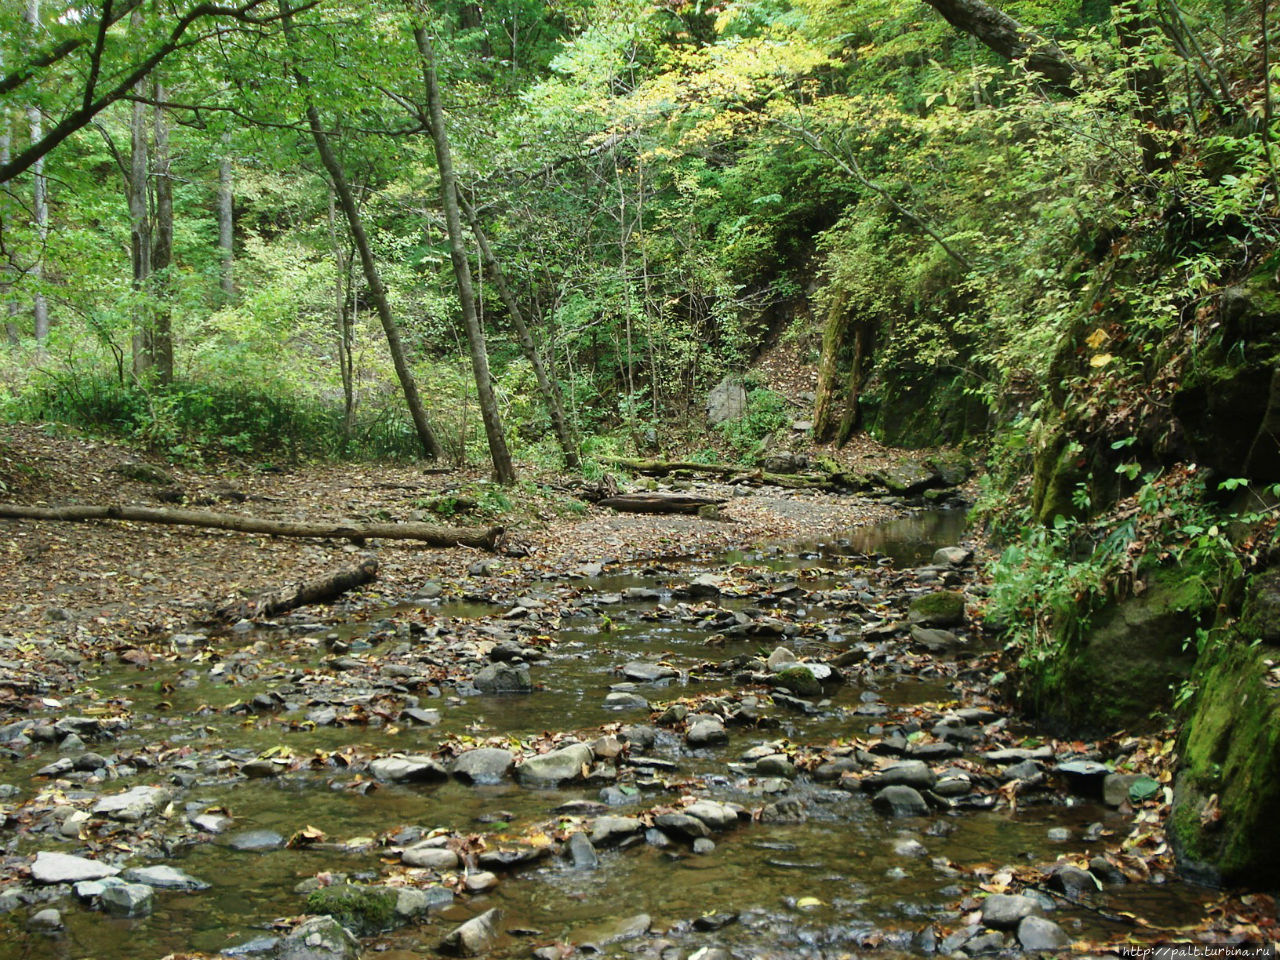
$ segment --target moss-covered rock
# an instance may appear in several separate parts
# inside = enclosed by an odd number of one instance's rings
[[[942,590],[923,595],[915,599],[909,607],[908,617],[912,622],[926,626],[937,626],[942,627],[960,625],[965,621],[965,596],[957,591]]]
[[[1044,440],[1036,452],[1033,463],[1032,510],[1037,520],[1046,525],[1052,525],[1058,516],[1074,519],[1082,516],[1083,511],[1073,498],[1077,487],[1088,480],[1081,448],[1068,440],[1065,434],[1059,433]]]
[[[798,696],[805,697],[819,696],[822,691],[821,683],[808,667],[798,664],[779,671],[774,678],[774,682],[777,686],[787,690]]]
[[[370,935],[390,929],[395,926],[397,896],[394,891],[381,887],[353,884],[343,884],[317,889],[309,894],[306,902],[307,912],[331,917],[347,928],[359,935]]]
[[[1019,696],[1030,712],[1065,729],[1085,733],[1103,733],[1122,728],[1139,729],[1153,725],[1153,717],[1170,709],[1174,690],[1190,676],[1194,663],[1194,647],[1187,644],[1211,612],[1211,600],[1197,577],[1179,568],[1163,571],[1149,579],[1146,589],[1136,596],[1107,603],[1089,617],[1083,612],[1056,625],[1058,641],[1053,654],[1026,665],[1020,676]]]
[[[1170,831],[1181,864],[1187,871],[1207,879],[1220,878],[1228,883],[1245,882],[1254,887],[1273,887],[1280,883],[1280,756],[1280,690],[1266,683],[1270,676],[1267,660],[1273,651],[1230,640],[1225,648],[1214,652],[1212,666],[1202,666],[1200,686],[1192,716],[1184,726],[1180,744],[1180,771],[1177,779]]]
[[[978,393],[969,389],[975,384],[972,378],[963,375],[952,377],[940,376],[934,371],[899,369],[877,372],[865,387],[861,399],[862,419],[869,433],[882,442],[900,447],[915,448],[959,443],[984,434],[990,422],[990,409]]]

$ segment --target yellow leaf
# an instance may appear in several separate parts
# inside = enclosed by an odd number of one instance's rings
[[[795,904],[798,909],[811,909],[824,905],[824,902],[818,898],[810,896],[798,898]]]
[[[1110,338],[1105,330],[1099,328],[1092,333],[1086,338],[1086,342],[1091,349],[1097,350]]]
[[[1109,364],[1114,358],[1111,354],[1097,354],[1090,359],[1090,366],[1094,368],[1100,368]]]

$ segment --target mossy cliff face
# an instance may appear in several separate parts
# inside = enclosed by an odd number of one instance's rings
[[[1120,729],[1138,730],[1153,726],[1152,716],[1169,710],[1174,689],[1191,674],[1195,654],[1186,652],[1186,641],[1193,636],[1204,611],[1205,597],[1174,572],[1162,572],[1137,596],[1107,603],[1084,622],[1058,623],[1059,645],[1056,655],[1032,663],[1021,673],[1019,695],[1028,710],[1051,724],[1075,732],[1104,734]]]
[[[1274,572],[1256,578],[1242,618],[1223,643],[1208,650],[1197,671],[1200,686],[1191,717],[1183,727],[1170,833],[1185,871],[1201,879],[1266,888],[1280,885],[1280,691],[1271,672],[1280,652],[1265,640],[1276,633],[1277,623],[1269,618],[1280,577]]]

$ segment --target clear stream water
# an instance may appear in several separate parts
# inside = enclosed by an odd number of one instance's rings
[[[459,922],[496,906],[503,909],[508,930],[494,956],[528,957],[532,946],[556,939],[591,940],[617,919],[647,912],[656,930],[671,930],[685,955],[714,942],[748,957],[838,957],[884,939],[880,953],[910,951],[909,935],[936,920],[955,926],[961,881],[935,866],[935,857],[960,865],[1041,863],[1089,849],[1084,829],[1097,822],[1123,836],[1129,822],[1116,812],[1089,804],[1033,806],[1010,812],[966,812],[916,820],[888,820],[871,810],[868,798],[809,783],[802,776],[793,789],[811,811],[804,825],[752,824],[718,836],[709,854],[647,846],[601,851],[601,868],[587,873],[555,858],[504,878],[491,893],[459,900],[425,922],[378,937],[367,955],[399,960],[436,955],[435,944]],[[679,621],[647,618],[652,602],[610,609],[611,631],[589,616],[564,619],[552,660],[532,668],[541,688],[531,695],[423,701],[443,714],[437,728],[323,727],[290,733],[201,707],[225,705],[270,689],[281,677],[276,661],[305,666],[327,654],[318,638],[302,638],[282,656],[279,635],[236,635],[219,642],[273,652],[259,677],[233,686],[186,662],[156,662],[147,668],[105,666],[81,694],[131,699],[134,723],[116,742],[93,746],[102,751],[167,741],[176,746],[235,748],[243,758],[283,743],[299,754],[363,743],[378,750],[423,751],[451,734],[526,736],[644,718],[600,706],[621,663],[661,658],[681,670],[745,651],[743,644],[708,646],[709,632]],[[327,869],[375,879],[381,865],[377,847],[354,853],[327,848],[240,853],[220,839],[174,851],[167,861],[212,884],[195,894],[158,893],[154,915],[136,920],[113,919],[65,900],[60,904],[67,930],[55,936],[23,931],[19,912],[0,944],[0,958],[130,960],[195,950],[213,953],[264,935],[271,919],[298,915],[305,907],[294,885]],[[473,788],[457,784],[390,786],[364,793],[345,788],[329,769],[266,780],[214,780],[186,791],[178,808],[225,807],[237,817],[236,830],[272,829],[286,836],[310,824],[337,841],[369,837],[409,824],[471,833],[489,829],[481,818],[504,817],[514,835],[569,800],[596,799],[598,787],[534,791],[513,784]],[[729,555],[720,562],[787,571],[810,590],[838,587],[875,553],[904,568],[928,562],[936,546],[957,542],[963,531],[962,512],[930,512],[851,532],[844,540],[799,548],[771,547]],[[732,730],[728,747],[691,752],[668,731],[647,754],[673,759],[704,795],[757,807],[768,799],[728,774],[725,763],[755,745],[781,737],[813,745],[863,733],[874,719],[852,715],[864,690],[848,684],[814,715],[782,714],[777,730]],[[1108,912],[1132,911],[1156,922],[1186,922],[1207,894],[1172,880],[1166,884],[1110,887],[1103,901]],[[951,703],[958,697],[945,680],[904,677],[875,690],[888,704]],[[1063,909],[1054,916],[1075,937],[1113,936],[1117,927],[1092,910]],[[639,688],[654,701],[726,687],[719,678]],[[672,577],[631,574],[583,582],[583,589],[607,592],[635,585],[659,587]],[[435,609],[437,616],[476,619],[503,613],[507,608],[456,602]],[[4,779],[20,785],[55,754],[49,749],[5,771]],[[689,931],[691,921],[714,912],[737,912],[738,920],[714,932]],[[18,852],[71,848],[44,835],[23,840]],[[893,850],[902,838],[919,839],[928,855],[904,857]],[[620,956],[652,941],[639,940],[605,949]],[[641,807],[679,795],[648,792]],[[1071,840],[1050,841],[1053,827],[1068,827]],[[359,637],[369,625],[352,623],[344,635]],[[104,793],[147,779],[98,786]]]

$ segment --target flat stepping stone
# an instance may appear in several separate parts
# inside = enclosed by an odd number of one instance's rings
[[[240,832],[228,838],[228,845],[231,849],[248,852],[263,851],[278,849],[285,845],[285,839],[281,834],[270,830],[263,829]]]
[[[121,878],[131,884],[140,884],[161,889],[192,892],[207,889],[210,885],[178,868],[167,865],[159,865],[150,867],[130,868],[124,871]]]
[[[98,861],[61,853],[43,851],[38,853],[30,869],[32,878],[35,882],[44,884],[67,883],[90,880],[100,880],[106,877],[113,877],[121,873],[120,869]]]

